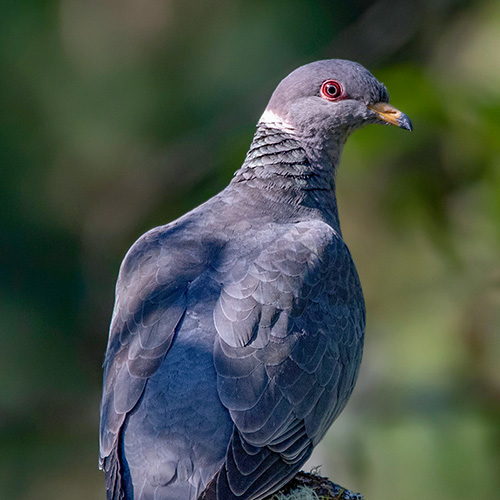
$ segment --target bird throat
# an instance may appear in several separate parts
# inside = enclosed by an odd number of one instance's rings
[[[336,217],[335,184],[335,169],[332,163],[319,162],[309,154],[306,149],[292,129],[260,121],[255,135],[242,167],[236,172],[231,183],[233,187],[239,186],[243,189],[257,189],[263,196],[273,200],[305,207],[326,209],[330,206]]]

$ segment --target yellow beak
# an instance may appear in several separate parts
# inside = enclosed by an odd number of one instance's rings
[[[413,129],[411,121],[408,116],[389,104],[381,102],[378,102],[373,104],[369,104],[367,107],[371,110],[376,113],[377,117],[381,120],[389,124],[395,125],[401,128],[411,131]]]

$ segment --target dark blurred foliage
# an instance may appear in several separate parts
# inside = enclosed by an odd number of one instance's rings
[[[311,464],[323,464],[322,472],[373,500],[390,498],[421,499],[500,498],[500,5],[493,0],[470,2],[455,0],[304,1],[97,0],[5,1],[0,5],[0,164],[2,168],[0,224],[0,497],[11,499],[103,499],[103,477],[97,470],[97,434],[102,362],[119,264],[130,244],[147,228],[170,221],[222,189],[245,156],[257,120],[277,82],[296,66],[321,58],[340,57],[360,61],[390,88],[393,103],[413,118],[415,133],[373,126],[353,135],[346,147],[339,177],[338,192],[343,228],[363,282],[368,307],[368,328],[364,363],[353,399]]]

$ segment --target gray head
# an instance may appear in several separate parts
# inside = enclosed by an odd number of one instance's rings
[[[347,60],[331,59],[311,63],[297,69],[287,76],[277,87],[259,123],[283,127],[298,131],[303,139],[315,143],[313,147],[321,147],[330,150],[334,149],[339,153],[348,135],[353,131],[367,124],[375,123],[392,124],[408,130],[412,130],[411,122],[407,116],[389,104],[389,97],[386,87],[361,65]]]

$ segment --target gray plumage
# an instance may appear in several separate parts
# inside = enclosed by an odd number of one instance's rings
[[[345,405],[353,389],[361,359],[365,321],[364,301],[356,270],[341,233],[335,195],[335,172],[344,142],[352,131],[367,123],[388,122],[410,129],[408,117],[389,106],[387,90],[364,67],[349,61],[327,60],[303,66],[284,79],[276,90],[260,122],[245,161],[225,190],[174,222],[147,232],[131,247],[122,264],[116,289],[116,300],[104,366],[104,387],[101,408],[100,467],[105,470],[108,499],[181,500],[260,500],[273,493],[294,476]],[[340,100],[326,100],[322,85],[327,80],[339,81],[345,94]]]

